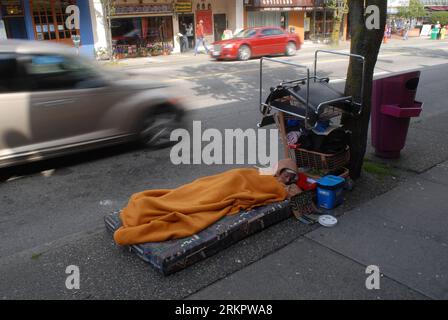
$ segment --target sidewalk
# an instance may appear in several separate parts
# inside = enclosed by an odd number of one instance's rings
[[[337,227],[330,229],[320,228],[305,235],[284,248],[224,279],[188,298],[191,299],[365,299],[448,299],[448,220],[446,198],[448,191],[448,162],[444,162],[424,174],[411,179],[397,188],[347,213],[340,219]],[[380,290],[367,290],[365,286],[366,275],[365,270],[368,265],[375,265],[379,267],[382,274]]]
[[[371,146],[366,157],[375,163],[382,163],[408,174],[397,187],[339,216],[339,225],[330,229],[321,227],[302,236],[285,247],[202,290],[189,297],[189,299],[375,299],[448,299],[448,146],[446,142],[448,131],[448,112],[444,111],[413,122],[409,130],[408,141],[400,160],[388,161],[375,158]],[[419,95],[429,109],[445,104],[446,86],[436,82],[429,87],[423,87]],[[365,283],[367,276],[365,269],[371,265],[378,266],[382,275],[380,290],[366,290]]]
[[[101,61],[98,63],[105,65],[115,65],[124,68],[136,68],[144,66],[160,66],[166,64],[172,65],[175,64],[185,64],[189,65],[193,63],[202,63],[212,61],[209,55],[202,53],[195,56],[193,51],[185,53],[179,53],[163,56],[136,58],[122,59],[115,62],[105,61]],[[309,41],[305,41],[298,54],[303,54],[312,53],[316,50],[320,49],[335,50],[342,50],[350,48],[350,41],[341,41],[338,47],[320,43],[319,44]],[[399,46],[409,46],[430,43],[440,43],[441,41],[435,41],[428,38],[410,38],[406,41],[396,38],[394,38],[389,40],[387,44],[383,44],[381,48],[391,48]],[[448,40],[441,40],[444,42],[448,42]]]

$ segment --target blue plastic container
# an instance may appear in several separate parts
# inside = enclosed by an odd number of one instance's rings
[[[329,175],[322,178],[317,181],[317,198],[318,206],[327,209],[332,209],[343,203],[343,194],[345,179],[341,177]]]

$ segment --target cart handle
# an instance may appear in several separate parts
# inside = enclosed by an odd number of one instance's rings
[[[299,68],[303,68],[307,70],[307,87],[305,115],[305,128],[308,129],[308,120],[309,98],[309,89],[310,71],[309,67],[299,64],[287,61],[280,60],[272,58],[265,57],[261,57],[260,62],[260,81],[259,100],[260,110],[263,114],[263,112],[262,108],[266,105],[263,102],[263,63],[265,60],[282,64],[287,65],[293,66]]]
[[[365,78],[365,67],[366,69],[365,61],[365,57],[360,55],[355,54],[338,52],[334,51],[326,50],[316,50],[315,52],[314,69],[314,79],[317,79],[317,67],[318,53],[325,53],[339,55],[354,58],[360,60],[362,63],[362,80],[360,92],[361,101],[359,103],[360,107],[359,114],[361,113],[363,105],[364,90]]]

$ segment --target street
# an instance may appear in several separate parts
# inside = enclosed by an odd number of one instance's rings
[[[124,206],[133,193],[152,188],[162,189],[173,188],[201,177],[218,173],[237,166],[223,165],[173,165],[170,161],[170,149],[159,150],[141,149],[131,144],[7,169],[11,179],[0,184],[0,231],[2,242],[0,249],[0,299],[183,299],[199,293],[213,283],[230,275],[275,252],[316,228],[303,225],[292,219],[282,222],[246,239],[211,257],[169,277],[164,277],[126,250],[117,247],[104,227],[103,216]],[[132,65],[124,63],[105,67],[121,72],[131,73],[135,78],[156,80],[170,86],[172,91],[179,95],[188,111],[188,123],[201,120],[203,128],[230,129],[255,128],[260,119],[258,108],[259,91],[259,59],[243,62],[214,62],[204,55],[199,55],[195,63],[193,58],[180,59],[174,63],[152,62]],[[416,69],[423,70],[417,98],[426,104],[421,118],[413,120],[415,124],[446,113],[446,103],[438,103],[446,96],[448,65],[448,41],[433,42],[426,40],[407,42],[398,40],[382,46],[375,72],[376,76]],[[341,214],[392,189],[417,172],[403,169],[398,177],[381,178],[367,174],[357,183],[357,187],[343,206],[337,209]],[[389,291],[367,292],[360,286],[359,291],[346,289],[346,297],[377,298],[421,298],[425,296],[392,280],[386,280]],[[344,79],[348,63],[347,59],[323,54],[318,66],[322,74],[337,80]],[[274,86],[281,80],[293,79],[301,70],[266,62],[264,98],[269,87]],[[80,266],[81,290],[69,290],[65,287],[66,269],[70,265]],[[278,58],[312,67],[315,48],[305,47],[293,57]],[[344,286],[342,279],[334,279],[334,286]],[[311,245],[306,241],[304,253]],[[309,297],[318,297],[315,291]],[[299,295],[290,298],[307,298]]]

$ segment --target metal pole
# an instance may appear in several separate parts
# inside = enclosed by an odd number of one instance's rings
[[[113,50],[112,38],[111,29],[111,19],[110,15],[111,9],[110,4],[110,0],[107,0],[106,3],[106,12],[102,14],[106,14],[107,32],[107,39],[108,43],[110,60],[112,60],[114,59]]]
[[[262,98],[262,94],[263,76],[263,61],[264,57],[261,57],[260,62],[260,84],[259,101],[260,102],[259,104],[260,110],[263,111],[262,103],[263,104]]]
[[[315,41],[316,39],[316,1],[314,1],[313,6],[313,35]]]
[[[323,30],[323,40],[325,43],[326,37],[326,24],[327,16],[326,5],[324,5],[324,10],[323,25],[324,23]]]
[[[308,128],[309,110],[309,98],[310,80],[310,71],[308,67],[307,70],[307,87],[306,102],[306,106],[305,125],[305,129],[310,129]]]

